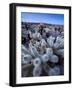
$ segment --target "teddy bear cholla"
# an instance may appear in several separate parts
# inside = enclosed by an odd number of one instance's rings
[[[41,39],[40,43],[39,41],[38,43],[37,40],[33,46],[31,42],[30,41],[29,48],[28,50],[23,44],[21,47],[22,51],[21,55],[22,54],[21,58],[22,56],[22,64],[26,65],[27,68],[26,69],[29,67],[29,69],[32,65],[33,67],[32,72],[32,76],[41,76],[43,68],[47,74],[47,75],[51,76],[52,75],[59,75],[60,74],[60,70],[59,66],[57,66],[55,65],[52,69],[51,65],[50,67],[48,63],[47,65],[47,62],[58,63],[59,59],[60,58],[56,55],[59,55],[63,57],[64,59],[64,38],[60,36],[57,37],[55,42],[54,44],[55,37],[49,36],[51,37],[47,38],[47,44],[45,40],[40,37]],[[27,76],[28,72],[27,72],[25,76]],[[39,50],[37,49],[40,48]],[[54,54],[55,53],[57,54]]]

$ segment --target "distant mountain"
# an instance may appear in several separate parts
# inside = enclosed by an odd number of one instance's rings
[[[23,24],[30,24],[30,25],[34,24],[38,25],[41,24],[46,25],[57,26],[64,26],[64,25],[52,24],[44,23],[40,23],[28,22],[20,22]]]

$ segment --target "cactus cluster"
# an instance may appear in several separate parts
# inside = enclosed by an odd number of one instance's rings
[[[38,24],[38,25],[34,23],[35,24],[29,23],[23,23],[22,26],[23,26],[22,29],[22,35],[21,39],[22,37],[21,50],[21,63],[22,61],[21,65],[22,63],[21,68],[22,66],[21,70],[22,68],[22,77],[43,76],[51,76],[64,75],[64,33],[63,26],[58,25],[54,25]]]

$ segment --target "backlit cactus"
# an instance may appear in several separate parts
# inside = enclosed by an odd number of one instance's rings
[[[53,36],[56,34],[52,35],[51,33],[49,34],[50,31],[52,31],[52,29],[48,28],[48,26],[44,27],[42,27],[39,25],[37,25],[38,29],[37,32],[34,25],[34,28],[31,30],[28,29],[29,30],[27,31],[27,29],[24,30],[23,29],[23,33],[26,34],[24,31],[26,31],[27,32],[29,33],[26,36],[26,37],[28,41],[24,43],[22,43],[21,48],[21,55],[22,65],[22,71],[23,75],[21,76],[45,76],[45,75],[50,76],[59,75],[64,74],[64,69],[63,65],[62,60],[64,61],[64,35],[57,34],[55,35],[59,35],[57,37]],[[29,72],[25,73],[25,68],[23,68],[23,66],[25,66],[27,67],[26,70],[27,71]],[[60,69],[62,68],[63,70],[61,71]],[[53,26],[53,31],[54,31],[54,27]],[[60,31],[56,32],[59,33],[59,32]],[[29,74],[30,71],[30,75]],[[62,32],[63,34],[63,31]],[[27,69],[28,68],[30,69]]]

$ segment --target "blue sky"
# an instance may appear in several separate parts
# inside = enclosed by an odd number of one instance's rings
[[[21,21],[26,22],[31,22],[38,23],[42,23],[55,24],[64,25],[64,14],[56,14],[42,13],[34,13],[22,12],[21,15]]]

